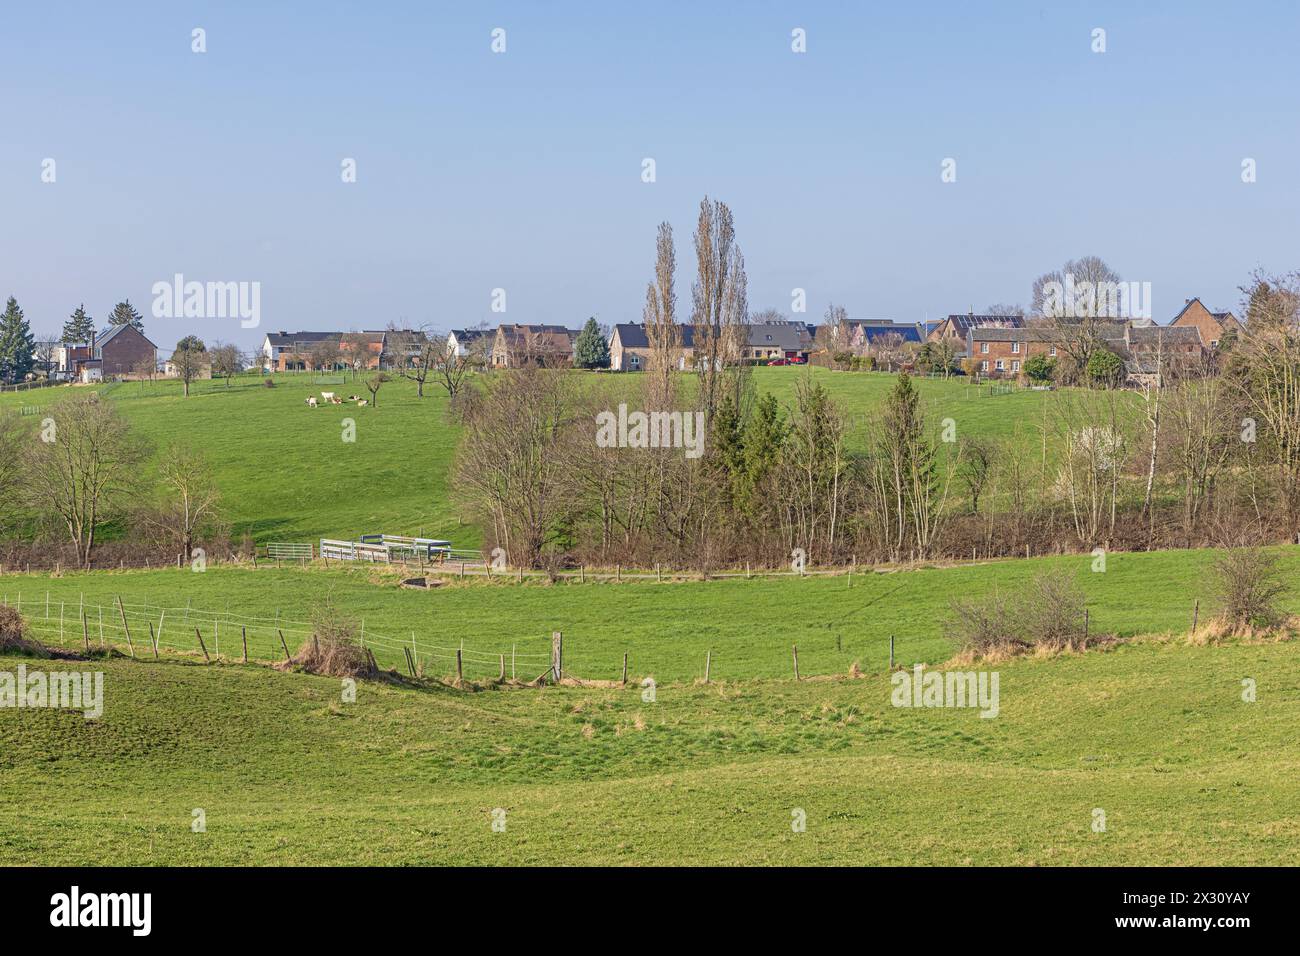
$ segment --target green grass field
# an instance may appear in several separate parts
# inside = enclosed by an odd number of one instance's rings
[[[816,864],[1289,864],[1299,853],[1300,667],[1294,643],[1187,644],[1194,599],[1209,617],[1211,551],[1109,554],[1105,573],[1093,573],[1091,555],[829,576],[616,583],[451,579],[430,591],[401,589],[397,572],[373,567],[246,567],[0,575],[0,601],[21,607],[35,638],[76,648],[82,641],[79,608],[92,607],[87,630],[125,648],[113,602],[123,601],[139,659],[98,658],[77,667],[105,672],[104,716],[94,722],[68,711],[0,708],[0,849],[11,864]],[[422,531],[476,546],[478,530],[461,522],[447,486],[456,435],[437,392],[420,401],[409,382],[385,386],[378,409],[305,407],[310,379],[281,376],[278,385],[201,383],[187,401],[173,384],[107,386],[108,397],[155,442],[184,438],[210,451],[234,527],[252,527],[259,541]],[[894,708],[887,668],[891,634],[898,664],[944,664],[956,648],[947,612],[951,598],[999,591],[1014,604],[1035,575],[1054,566],[1073,572],[1088,598],[1092,631],[1130,639],[1101,651],[1000,663],[1000,715],[984,720],[976,710]],[[382,665],[399,669],[412,638],[428,675],[451,676],[458,647],[473,688],[361,682],[355,703],[342,701],[340,681],[238,663],[243,625],[254,662],[281,659],[277,625],[295,648],[318,613],[356,620]],[[1002,435],[1035,423],[1054,394],[977,395],[958,382],[922,381],[932,411],[977,434]],[[629,687],[485,688],[506,656],[526,681],[545,670],[552,630],[564,632],[566,670],[584,679],[613,681],[629,655]],[[861,425],[893,383],[892,376],[815,371]],[[758,387],[789,401],[802,369],[757,369]],[[65,669],[70,665],[6,656],[0,669]],[[1300,547],[1276,549],[1291,580],[1300,569]],[[0,397],[0,405],[37,405],[59,392]],[[340,442],[342,417],[357,419],[357,443]],[[162,659],[148,650],[148,625],[161,626]],[[193,628],[199,626],[215,662],[204,665]],[[1257,682],[1257,701],[1242,700],[1243,679]],[[644,677],[656,678],[655,700],[642,699]],[[492,830],[493,809],[505,809],[505,832]],[[194,810],[202,810],[207,832],[191,831]],[[806,832],[790,827],[796,810],[806,813]],[[792,680],[792,645],[805,680]],[[712,684],[698,683],[710,653]]]
[[[92,665],[105,671],[105,712],[97,722],[63,710],[0,710],[0,850],[9,864],[1035,864],[1293,864],[1300,839],[1300,759],[1295,744],[1300,668],[1291,645],[1191,647],[1176,643],[1140,642],[1103,653],[1001,665],[1001,715],[983,720],[974,710],[893,708],[887,679],[724,682],[660,687],[652,703],[637,690],[420,691],[362,683],[355,703],[341,703],[339,681],[254,667],[120,661]],[[1241,680],[1258,680],[1258,701],[1242,702]],[[504,833],[491,829],[495,808],[506,810]],[[206,832],[191,832],[194,810],[203,810]],[[806,832],[791,830],[795,811],[806,813]],[[1097,809],[1105,812],[1105,832],[1092,830]]]
[[[451,495],[450,473],[458,432],[448,415],[446,393],[430,381],[421,400],[412,381],[396,380],[381,389],[378,409],[351,405],[308,408],[304,399],[323,390],[367,395],[361,383],[319,385],[307,374],[281,374],[275,388],[264,388],[262,376],[239,376],[230,386],[218,381],[196,381],[189,399],[183,399],[179,382],[115,383],[100,387],[142,433],[160,447],[172,441],[186,441],[205,450],[211,458],[235,542],[249,529],[255,541],[313,541],[322,537],[348,538],[365,533],[422,534],[451,539],[458,547],[475,548],[481,545],[481,531],[465,518]],[[1019,427],[1034,429],[1057,394],[1023,390],[995,397],[960,380],[921,380],[918,386],[936,420],[952,416],[961,435],[1009,436]],[[791,404],[797,380],[808,374],[827,386],[848,416],[850,447],[861,447],[866,424],[895,382],[895,375],[783,367],[754,369],[755,388]],[[35,410],[85,388],[61,387],[0,395],[0,408]],[[629,392],[640,383],[640,375],[588,376]],[[342,441],[344,418],[356,422],[355,443]]]
[[[895,635],[897,663],[941,663],[953,654],[947,611],[952,597],[999,592],[1011,599],[1046,568],[1071,569],[1088,598],[1092,631],[1127,636],[1188,630],[1196,594],[1205,595],[1204,616],[1212,612],[1204,582],[1213,553],[1198,550],[1109,555],[1105,573],[1092,573],[1092,556],[999,561],[951,568],[853,575],[793,577],[682,582],[560,583],[464,580],[425,591],[399,588],[399,576],[374,569],[210,567],[205,573],[179,570],[10,575],[0,578],[0,599],[23,606],[41,640],[58,643],[61,604],[65,645],[82,643],[77,608],[83,603],[107,607],[106,640],[126,646],[113,604],[118,597],[129,607],[134,640],[143,647],[149,622],[162,623],[163,645],[193,653],[200,651],[192,627],[200,625],[211,653],[215,636],[209,611],[234,617],[215,628],[224,658],[238,653],[238,621],[257,620],[248,630],[251,656],[274,661],[283,655],[273,622],[284,620],[290,645],[302,640],[313,610],[330,604],[364,626],[380,664],[404,667],[402,650],[412,636],[431,673],[451,674],[455,648],[463,646],[467,678],[496,677],[501,654],[517,653],[517,676],[530,679],[546,668],[552,630],[564,632],[567,669],[586,679],[618,678],[626,651],[634,675],[652,675],[662,681],[687,681],[702,676],[706,652],[712,652],[712,676],[723,679],[784,678],[792,675],[792,646],[798,646],[802,674],[844,674],[855,660],[868,671],[887,667],[889,636]],[[1300,572],[1300,548],[1281,548],[1287,572]],[[90,614],[91,640],[98,638],[97,614]],[[1300,612],[1300,593],[1290,607]]]

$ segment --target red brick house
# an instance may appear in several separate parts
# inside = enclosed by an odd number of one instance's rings
[[[1195,297],[1186,301],[1185,306],[1171,322],[1169,327],[1193,327],[1197,329],[1205,346],[1212,349],[1217,348],[1225,333],[1230,330],[1239,335],[1244,329],[1242,323],[1230,312],[1212,312],[1206,308],[1199,298]]]
[[[102,377],[135,375],[145,361],[156,369],[157,357],[157,347],[140,331],[131,324],[113,325],[92,342],[93,358],[101,362]]]
[[[1197,357],[1204,353],[1204,347],[1197,327],[1149,326],[1117,323],[1101,332],[1106,347],[1124,359],[1129,380],[1140,383],[1144,376],[1154,374],[1157,354],[1166,362],[1182,357]],[[968,330],[967,349],[978,375],[996,378],[1019,378],[1023,373],[1024,362],[1035,356],[1058,357],[1052,334],[1047,330],[1031,325],[1020,328],[975,327]]]
[[[965,348],[968,343],[968,333],[974,328],[1023,328],[1025,324],[1024,317],[1017,315],[997,315],[966,313],[968,314],[951,314],[934,326],[926,337],[927,342],[936,342],[949,341],[958,350]]]

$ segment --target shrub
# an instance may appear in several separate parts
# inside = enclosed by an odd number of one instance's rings
[[[1049,356],[1040,354],[1031,357],[1024,362],[1023,370],[1030,381],[1036,384],[1046,384],[1051,382],[1055,376],[1057,364],[1056,359]]]
[[[336,677],[373,677],[378,671],[371,654],[361,647],[357,639],[358,629],[356,623],[342,615],[328,602],[313,617],[313,633],[299,648],[289,665],[300,668],[310,673]]]
[[[955,599],[950,602],[950,618],[951,632],[956,636],[962,650],[980,656],[987,656],[1000,652],[1014,652],[1022,647],[1024,642],[1017,632],[1018,627],[1006,601],[997,595],[984,600],[961,600]]]
[[[6,605],[0,605],[0,654],[12,653],[43,658],[51,657],[50,652],[40,644],[27,638],[25,634],[25,622],[19,611],[13,607]]]
[[[1248,547],[1227,548],[1213,564],[1210,587],[1221,603],[1220,617],[1223,623],[1233,630],[1242,630],[1255,627],[1270,628],[1279,625],[1284,616],[1277,606],[1278,599],[1284,596],[1290,589],[1281,579],[1276,556],[1260,548]]]
[[[950,625],[964,652],[978,656],[1016,653],[1032,646],[1058,651],[1068,646],[1083,643],[1085,596],[1070,574],[1061,569],[1037,575],[1014,609],[1006,599],[996,594],[989,598],[951,601]]]
[[[1093,382],[1107,386],[1117,386],[1123,377],[1124,369],[1123,360],[1115,353],[1103,348],[1099,348],[1090,353],[1086,366],[1087,377]]]
[[[274,379],[268,376],[264,380],[264,386],[268,388],[275,388],[275,383]]]
[[[1071,574],[1058,568],[1038,575],[1031,586],[1026,604],[1025,624],[1028,640],[1035,645],[1058,651],[1070,644],[1083,642],[1084,636],[1085,595]]]

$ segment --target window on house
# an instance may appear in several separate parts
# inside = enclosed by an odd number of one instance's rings
[[[980,350],[982,354],[987,354],[989,351],[989,343],[985,342],[981,344]]]
[[[1013,341],[1011,350],[1014,355],[1020,353],[1020,341]]]
[[[1055,346],[1049,347],[1049,357],[1057,357],[1057,350]]]
[[[999,359],[1000,360],[996,360],[996,370],[1000,371],[1004,369],[1004,364],[1003,360]]]
[[[1012,372],[1019,372],[1020,370],[1021,364],[1019,360],[1013,360],[1012,365]]]
[[[980,362],[980,367],[981,371],[986,372],[989,370],[989,362],[987,360]]]

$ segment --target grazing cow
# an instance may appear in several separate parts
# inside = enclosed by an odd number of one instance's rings
[[[367,400],[362,399],[357,402],[358,407],[363,407],[369,404]]]
[[[322,399],[326,401],[332,401],[336,395],[332,392],[326,392],[322,391],[320,394]]]
[[[313,408],[317,407],[318,404],[316,398],[313,396],[307,398],[306,403],[309,406]]]
[[[335,397],[331,397],[330,402],[336,405],[342,405],[343,403],[342,399]]]
[[[354,402],[360,400],[360,396],[356,395],[357,394],[353,394],[348,396],[348,401],[352,401]]]

